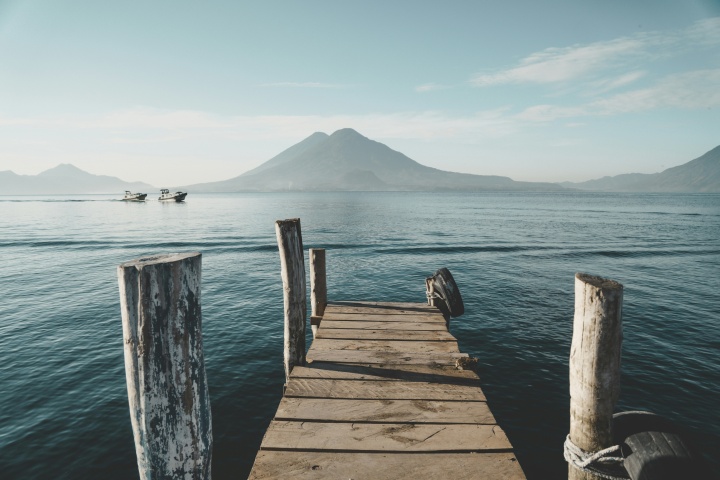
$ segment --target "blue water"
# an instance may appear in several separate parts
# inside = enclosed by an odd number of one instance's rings
[[[443,265],[452,271],[464,296],[467,313],[450,324],[462,350],[480,358],[479,372],[492,410],[513,444],[529,479],[567,478],[561,447],[569,426],[568,360],[572,326],[574,273],[580,271],[610,277],[625,285],[622,391],[618,410],[644,409],[665,415],[686,426],[717,473],[720,467],[720,195],[338,193],[190,195],[185,204],[124,203],[105,196],[51,197],[0,197],[0,477],[6,479],[125,479],[138,478],[127,403],[116,265],[152,253],[194,251],[203,252],[203,311],[205,356],[212,406],[214,441],[214,479],[245,478],[282,393],[282,294],[274,226],[275,219],[301,217],[305,247],[326,247],[329,299],[424,301],[424,277]]]

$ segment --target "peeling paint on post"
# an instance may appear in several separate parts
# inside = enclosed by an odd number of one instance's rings
[[[303,247],[300,223],[300,219],[276,220],[276,235],[280,254],[284,299],[284,363],[287,380],[294,366],[305,364],[306,305],[306,285]]]
[[[151,256],[123,263],[118,268],[127,385],[131,419],[141,480],[172,479],[195,480],[209,480],[211,476],[212,434],[210,402],[204,363],[201,323],[201,253],[188,253]]]
[[[619,395],[622,336],[622,314],[623,286],[617,282],[599,277],[578,273],[575,277],[575,309],[569,367],[570,400],[570,440],[584,451],[594,453],[613,445],[611,430],[613,411]],[[600,480],[599,476],[581,471],[570,464],[568,476],[569,480]]]

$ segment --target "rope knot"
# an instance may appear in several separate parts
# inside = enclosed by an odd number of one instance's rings
[[[594,453],[585,451],[572,442],[568,433],[564,445],[564,457],[567,462],[582,471],[591,473],[602,478],[609,480],[625,480],[630,478],[627,474],[623,464],[624,460],[621,453],[621,448],[618,444]],[[610,456],[617,452],[621,454],[618,456]]]

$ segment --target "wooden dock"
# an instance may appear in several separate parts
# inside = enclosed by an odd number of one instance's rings
[[[445,317],[437,308],[417,303],[329,302],[304,365],[293,368],[278,410],[265,435],[250,475],[251,479],[289,478],[298,479],[397,479],[442,478],[525,479],[514,454],[512,446],[492,415],[476,373],[457,365],[472,364],[467,354],[460,352],[455,338],[448,331]]]
[[[309,249],[313,342],[306,354],[307,297],[303,247],[299,218],[276,221],[284,299],[283,354],[286,382],[283,398],[265,435],[249,478],[254,479],[525,479],[511,445],[489,409],[474,368],[478,361],[459,351],[457,341],[448,331],[449,320],[465,313],[458,285],[447,268],[441,268],[425,280],[427,303],[327,302],[325,249]],[[203,352],[200,303],[201,253],[152,255],[121,264],[118,271],[128,397],[140,479],[211,480],[212,421]],[[563,444],[569,479],[631,478],[642,479],[709,478],[709,470],[696,450],[672,422],[657,415],[637,411],[613,413],[619,392],[623,285],[609,279],[580,273],[575,275],[575,311],[570,359],[570,433]]]

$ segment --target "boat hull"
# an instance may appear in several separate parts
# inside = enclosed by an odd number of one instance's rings
[[[147,194],[135,194],[137,195],[127,196],[122,200],[125,201],[143,201],[147,198]]]
[[[173,202],[180,202],[184,201],[184,200],[187,195],[187,193],[177,193],[172,195],[164,196],[159,197],[159,201]]]

